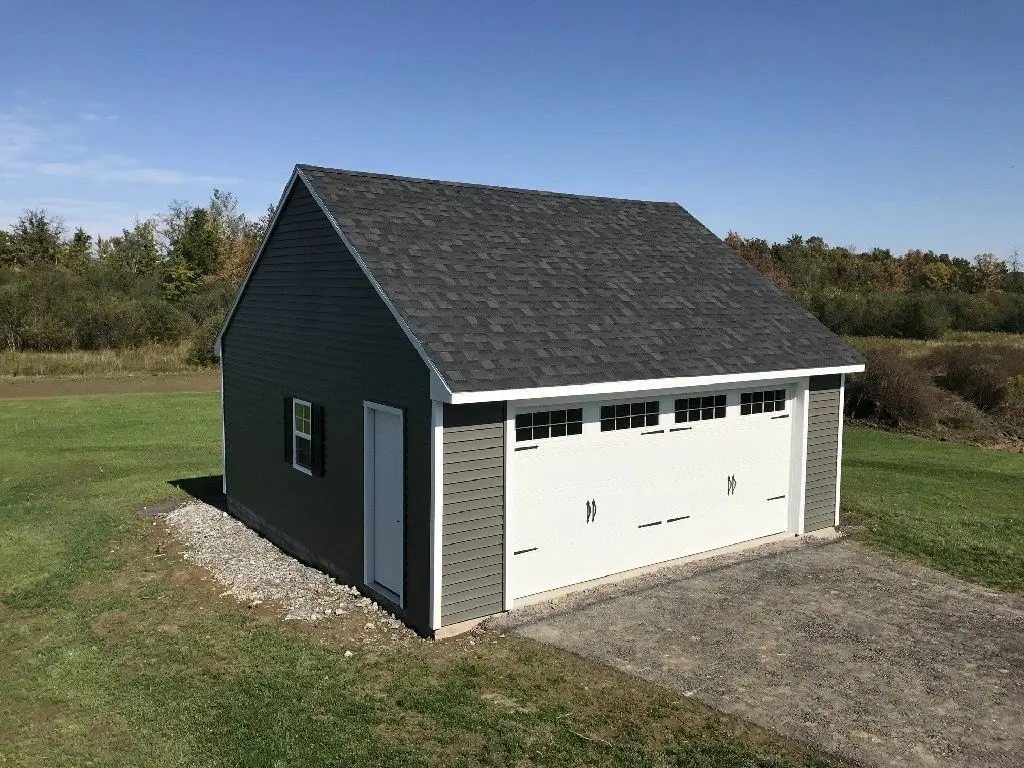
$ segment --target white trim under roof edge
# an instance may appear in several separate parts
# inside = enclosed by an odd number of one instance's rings
[[[517,402],[542,400],[573,399],[604,395],[614,395],[632,393],[652,393],[728,384],[794,379],[821,375],[859,373],[864,371],[865,364],[850,364],[850,365],[774,371],[759,371],[686,377],[604,382],[585,384],[471,392],[454,392],[444,401],[453,404],[464,404],[499,401],[513,401]]]

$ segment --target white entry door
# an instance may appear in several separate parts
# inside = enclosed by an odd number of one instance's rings
[[[404,570],[404,463],[403,418],[401,410],[373,403],[364,403],[364,431],[365,575],[365,583],[381,591],[402,605]]]

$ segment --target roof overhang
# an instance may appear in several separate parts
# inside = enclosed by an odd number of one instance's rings
[[[864,363],[852,365],[799,369],[722,374],[688,377],[604,382],[587,384],[469,392],[449,392],[447,397],[439,390],[432,389],[432,399],[453,404],[464,404],[499,401],[552,401],[640,393],[655,393],[725,385],[798,379],[821,375],[859,373],[865,371]]]

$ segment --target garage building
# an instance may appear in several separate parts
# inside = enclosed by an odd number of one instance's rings
[[[365,591],[426,635],[595,579],[744,542],[816,531],[838,525],[844,375],[864,370],[860,355],[771,284],[679,205],[407,178],[297,165],[216,344],[221,363],[225,486],[230,512],[292,554]]]

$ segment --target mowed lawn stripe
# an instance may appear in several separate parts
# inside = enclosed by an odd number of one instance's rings
[[[1012,591],[1024,591],[1024,455],[892,434],[879,430],[848,426],[844,433],[844,455],[841,522],[850,525],[855,536],[894,553],[911,557],[975,583]]]

